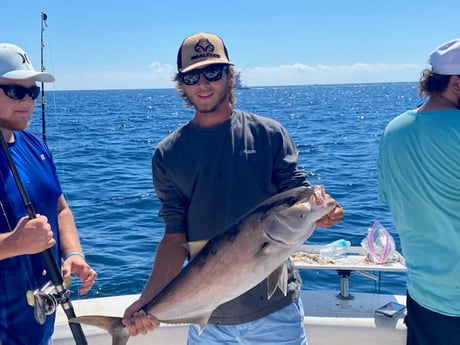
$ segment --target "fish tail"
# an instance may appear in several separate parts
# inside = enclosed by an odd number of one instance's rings
[[[112,345],[126,345],[129,337],[128,329],[122,324],[120,317],[116,317],[96,315],[84,315],[86,316],[81,316],[68,320],[71,322],[85,324],[95,326],[104,329],[109,332],[112,338]]]

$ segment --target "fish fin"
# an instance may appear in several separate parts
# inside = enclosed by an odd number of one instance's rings
[[[288,272],[287,265],[288,264],[284,263],[276,269],[269,275],[267,279],[268,299],[272,297],[278,287],[282,291],[285,296],[287,295],[287,290]]]
[[[269,247],[269,243],[268,242],[264,242],[266,243],[263,243],[261,247],[259,249],[255,254],[254,256],[257,257],[262,257],[266,255],[267,247]]]
[[[128,339],[129,335],[127,328],[122,324],[120,317],[116,317],[97,315],[86,315],[70,319],[69,322],[76,323],[80,323],[95,326],[104,329],[110,333],[112,337],[112,345],[123,345],[127,344]]]
[[[204,248],[208,241],[209,240],[201,240],[199,241],[188,242],[183,245],[188,251],[190,255],[192,258],[197,254]]]
[[[198,324],[199,328],[200,328],[199,332],[200,336],[203,331],[208,322],[209,318],[210,318],[211,314],[209,314],[196,322],[194,323]]]

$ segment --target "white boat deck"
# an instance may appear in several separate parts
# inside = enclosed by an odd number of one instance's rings
[[[304,322],[307,334],[309,345],[328,345],[332,344],[351,345],[405,345],[406,329],[403,322],[404,314],[394,318],[375,315],[375,309],[391,301],[395,301],[405,305],[405,296],[379,294],[353,293],[353,300],[342,300],[337,297],[337,291],[302,291],[302,298],[305,310]],[[82,315],[97,314],[101,315],[122,316],[125,308],[139,296],[136,295],[125,295],[127,296],[107,297],[82,300],[72,302],[76,315]],[[130,338],[128,344],[182,345],[186,343],[187,325],[162,325],[159,329],[148,334]],[[65,314],[58,309],[53,345],[70,345],[75,344],[70,331]],[[107,332],[96,327],[83,325],[83,330],[88,340],[88,345],[111,345],[111,339]]]
[[[307,334],[309,345],[328,345],[332,344],[351,345],[404,345],[406,337],[406,328],[403,322],[405,313],[392,318],[374,314],[376,309],[391,301],[400,303],[405,305],[405,296],[397,295],[365,293],[355,293],[349,294],[347,274],[343,274],[341,280],[341,291],[302,291],[302,299],[305,310],[304,324]],[[391,264],[377,265],[367,262],[358,247],[352,247],[350,253],[347,257],[329,262],[323,262],[295,260],[297,266],[301,269],[331,269],[339,272],[358,271],[406,271],[403,258]],[[95,314],[113,316],[122,316],[125,310],[139,295],[127,295],[123,296],[97,298],[71,301],[77,316]],[[187,325],[162,325],[159,329],[148,334],[130,338],[128,344],[182,345],[186,343]],[[68,325],[66,317],[61,308],[58,309],[53,345],[68,345],[75,344]],[[88,345],[111,345],[111,339],[106,331],[92,326],[83,325],[83,330],[88,340]],[[301,251],[309,255],[318,251],[319,246],[304,246]]]

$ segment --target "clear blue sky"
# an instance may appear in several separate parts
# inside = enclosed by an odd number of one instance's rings
[[[51,0],[25,0],[21,1],[0,1],[0,36],[2,41],[19,44],[28,53],[36,69],[40,69],[40,51],[41,11],[47,12],[49,25],[44,32],[44,64],[47,70],[55,75],[57,81],[50,87],[56,90],[77,89],[174,88],[171,80],[176,70],[176,55],[180,44],[187,35],[200,31],[215,32],[223,38],[229,51],[230,58],[242,75],[243,82],[249,86],[349,83],[399,81],[416,81],[427,62],[429,53],[441,43],[460,36],[460,13],[458,0],[386,0],[382,1],[368,0],[275,0],[190,1],[173,0],[81,0],[77,1]]]

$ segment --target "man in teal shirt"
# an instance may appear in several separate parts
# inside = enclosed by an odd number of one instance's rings
[[[391,121],[386,128],[381,140],[378,162],[379,199],[388,204],[401,240],[402,251],[406,259],[407,271],[407,306],[408,310],[406,321],[408,332],[407,345],[438,345],[459,344],[460,328],[460,170],[459,166],[460,146],[460,38],[442,45],[433,51],[430,57],[431,68],[427,68],[423,71],[419,85],[420,95],[428,100],[419,108],[405,112]]]

